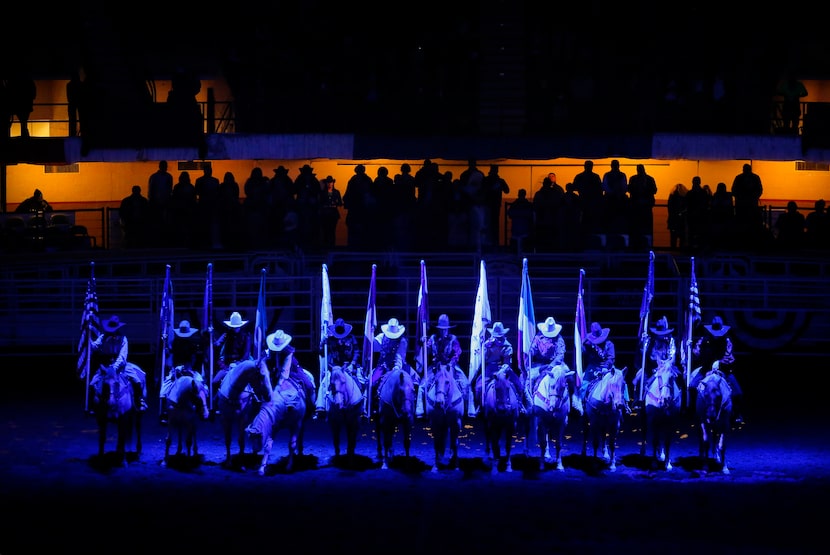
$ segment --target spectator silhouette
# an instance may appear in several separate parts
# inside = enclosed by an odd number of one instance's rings
[[[593,161],[587,159],[584,163],[584,170],[575,176],[573,183],[576,191],[580,197],[582,212],[582,229],[583,237],[604,232],[603,220],[604,216],[604,208],[603,185],[601,177],[593,171]]]
[[[194,231],[196,221],[197,201],[196,190],[188,171],[182,171],[172,191],[170,208],[172,228],[172,236],[168,237],[169,244],[177,247],[188,248],[193,247]]]
[[[692,248],[699,248],[704,246],[709,217],[709,198],[701,184],[701,178],[695,175],[692,180],[692,186],[685,196],[686,202],[687,236],[688,246]]]
[[[244,213],[240,198],[240,186],[236,181],[233,173],[228,170],[224,175],[219,187],[218,198],[219,209],[218,216],[220,240],[223,248],[238,251],[243,249],[246,245],[245,238]]]
[[[775,223],[777,234],[776,240],[777,246],[783,250],[799,250],[803,248],[806,222],[805,216],[799,212],[797,203],[792,200],[787,203],[787,208],[785,212],[780,214]]]
[[[269,245],[268,228],[270,181],[264,176],[261,167],[253,167],[243,186],[243,190],[245,197],[242,204],[246,224],[248,245],[255,250],[267,249]]]
[[[470,157],[467,168],[459,175],[459,184],[463,191],[462,204],[455,207],[458,208],[462,205],[466,207],[467,212],[466,221],[466,234],[465,245],[480,251],[487,221],[486,202],[483,188],[484,174],[478,169],[476,159]]]
[[[807,247],[815,249],[825,250],[830,248],[830,215],[826,211],[826,202],[822,199],[815,201],[813,210],[805,216],[805,243]]]
[[[776,90],[776,94],[782,97],[781,112],[782,117],[783,133],[793,135],[799,134],[799,127],[801,116],[801,99],[808,95],[808,91],[802,82],[796,78],[794,74],[788,71],[783,77],[779,83]]]
[[[203,167],[203,174],[197,178],[194,183],[197,202],[195,237],[194,245],[200,248],[221,249],[221,242],[219,228],[219,190],[220,182],[213,174],[213,170],[211,162],[204,162]]]
[[[321,192],[321,185],[310,165],[304,164],[294,182],[297,193],[296,198],[296,208],[299,219],[298,238],[298,246],[306,252],[316,252],[320,247],[321,225],[320,220]]]
[[[652,245],[653,229],[653,208],[655,204],[655,196],[657,192],[657,187],[655,179],[647,173],[644,164],[637,164],[635,174],[630,177],[627,188],[630,202],[630,231],[633,243],[635,237],[646,237],[648,244]]]
[[[70,79],[66,85],[66,90],[68,117],[68,136],[73,137],[78,136],[81,132],[79,124],[82,120],[86,93],[85,90],[86,85],[81,78],[79,70],[74,70],[71,74]]]
[[[30,131],[28,125],[30,116],[33,110],[34,105],[34,101],[37,95],[37,88],[34,79],[29,76],[27,72],[21,69],[16,69],[6,83],[5,95],[10,115],[17,118],[20,126],[20,137],[30,137]],[[11,126],[13,118],[9,118],[8,125]]]
[[[469,239],[469,222],[472,200],[462,183],[461,179],[454,179],[453,173],[448,170],[443,173],[443,187],[448,187],[450,193],[448,205],[448,234],[445,239],[448,247],[452,250],[465,250],[470,246]]]
[[[735,177],[731,189],[735,206],[735,222],[739,235],[747,239],[753,239],[762,224],[762,215],[759,203],[763,190],[761,179],[757,174],[753,173],[751,164],[745,163],[740,174]]]
[[[667,226],[670,236],[670,249],[682,249],[687,247],[687,220],[686,197],[688,190],[682,183],[677,183],[667,198]]]
[[[527,199],[527,190],[521,187],[518,191],[518,197],[514,202],[510,204],[507,210],[507,214],[511,222],[511,237],[510,244],[511,248],[515,248],[518,255],[524,254],[529,247],[532,251],[532,238],[531,236],[533,228],[534,210],[533,204]]]
[[[371,223],[377,204],[372,191],[373,187],[372,179],[366,173],[366,167],[362,164],[358,164],[354,170],[354,175],[350,177],[343,198],[344,207],[347,211],[345,221],[347,228],[347,234],[348,246],[353,249],[364,250],[369,248],[371,244]]]
[[[121,226],[125,248],[130,249],[149,247],[150,204],[148,199],[142,195],[141,186],[134,185],[129,196],[122,199],[119,209],[119,219]]]
[[[734,203],[732,195],[728,190],[725,182],[720,182],[716,185],[716,189],[712,197],[710,215],[710,233],[709,240],[710,244],[715,244],[725,247],[730,247],[734,224]]]
[[[148,179],[148,198],[150,206],[150,223],[152,236],[151,241],[154,246],[162,246],[164,240],[170,236],[170,208],[173,186],[173,178],[168,169],[168,163],[165,159],[158,162],[158,169]]]
[[[394,234],[389,232],[399,211],[399,207],[395,203],[393,179],[389,175],[388,167],[380,166],[377,171],[377,175],[373,181],[371,190],[379,208],[372,218],[372,226],[373,248],[386,249],[395,249]]]
[[[32,196],[27,198],[19,204],[15,210],[15,213],[48,212],[54,211],[52,207],[45,199],[41,190],[39,189],[35,189]]]
[[[299,226],[296,202],[296,187],[294,181],[290,176],[287,168],[281,165],[274,169],[274,175],[270,181],[271,213],[269,229],[275,245],[292,247],[295,242],[283,242],[283,236],[286,232],[286,223],[294,222]]]
[[[442,188],[442,177],[438,165],[429,159],[425,159],[423,165],[415,172],[415,185],[417,189],[417,219],[418,227],[415,231],[418,237],[416,242],[421,250],[433,248],[440,248],[446,245],[447,231],[447,208],[449,200],[449,186]]]
[[[556,182],[556,173],[550,173],[543,180],[542,186],[533,196],[534,228],[531,235],[536,252],[552,252],[562,247],[564,218],[562,216],[565,191]]]
[[[417,205],[415,176],[411,173],[411,167],[407,162],[400,165],[400,172],[393,177],[393,201],[398,213],[393,222],[394,244],[403,251],[411,250],[416,243],[415,221]]]
[[[324,249],[332,249],[336,246],[337,226],[340,219],[340,209],[343,205],[342,197],[340,192],[335,186],[336,181],[332,176],[328,176],[321,181],[322,193],[320,207],[320,222],[322,235],[321,244]]]
[[[501,211],[503,195],[509,194],[510,190],[509,186],[499,173],[499,166],[494,164],[490,166],[488,174],[483,179],[483,191],[485,206],[484,243],[488,246],[499,246],[499,232],[501,228]],[[529,199],[527,204],[531,205]],[[527,191],[524,192],[526,197]]]
[[[614,234],[627,234],[629,230],[628,219],[628,199],[627,195],[628,181],[626,174],[621,171],[619,161],[615,159],[610,162],[611,169],[603,175],[602,180],[603,194],[604,192],[605,231]]]

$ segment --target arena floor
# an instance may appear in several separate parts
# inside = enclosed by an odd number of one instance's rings
[[[689,553],[818,553],[830,479],[830,448],[826,439],[826,419],[816,411],[783,410],[783,417],[757,403],[748,408],[747,422],[729,435],[727,449],[728,475],[715,466],[706,472],[699,456],[696,429],[689,420],[680,425],[671,452],[673,471],[662,470],[654,459],[639,455],[638,415],[628,416],[617,444],[615,472],[601,458],[581,455],[581,438],[572,423],[563,449],[565,469],[562,473],[549,464],[539,470],[540,452],[535,445],[526,455],[523,437],[515,437],[512,453],[513,472],[493,472],[485,457],[480,421],[467,421],[460,442],[460,469],[430,472],[435,458],[428,425],[418,421],[409,458],[404,456],[402,441],[396,436],[395,457],[386,471],[374,460],[376,445],[369,423],[363,423],[356,462],[333,459],[333,444],[325,420],[311,420],[306,432],[305,453],[292,472],[285,471],[288,432],[279,432],[264,476],[257,475],[258,456],[235,457],[232,468],[223,467],[225,451],[219,422],[204,421],[199,430],[199,457],[194,460],[176,458],[163,468],[165,428],[159,425],[153,405],[144,421],[142,453],[130,449],[128,467],[113,465],[114,434],[108,440],[106,457],[97,457],[97,430],[94,420],[84,415],[82,387],[72,391],[4,390],[0,396],[0,487],[6,516],[0,520],[0,553],[11,554],[53,548],[113,553],[113,538],[132,552],[161,552],[229,549],[234,553],[261,548],[318,553],[333,549],[359,552],[412,553],[511,552],[516,549],[535,549],[545,553],[648,552]]]

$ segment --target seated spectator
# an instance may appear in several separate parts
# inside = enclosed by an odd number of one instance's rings
[[[33,195],[22,202],[15,210],[16,213],[43,212],[49,212],[53,211],[52,206],[43,198],[43,194],[39,189],[35,189]]]

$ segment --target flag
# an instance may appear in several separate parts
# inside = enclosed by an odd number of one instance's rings
[[[574,347],[576,375],[576,387],[579,388],[581,384],[584,372],[582,364],[582,348],[583,342],[587,334],[587,329],[585,311],[583,297],[583,277],[585,273],[584,269],[580,269],[580,274],[574,329]]]
[[[377,266],[373,263],[364,326],[364,334],[362,354],[362,364],[368,380],[368,393],[364,399],[364,413],[368,416],[372,414],[372,399],[374,394],[372,392],[372,368],[374,344],[374,336],[377,325],[376,300],[376,272]]]
[[[422,377],[426,377],[426,368],[428,363],[426,337],[429,326],[428,286],[427,281],[426,269],[424,260],[420,260],[420,284],[418,293],[417,310],[417,320],[416,324],[418,333],[420,333],[423,340],[421,345],[420,360],[420,368],[418,369],[421,373]]]
[[[691,362],[691,350],[693,339],[694,328],[701,321],[701,310],[698,286],[695,273],[694,256],[691,259],[691,267],[688,304],[684,321],[685,331],[684,336],[686,340],[685,348],[681,350],[681,364],[688,366]]]
[[[334,322],[333,315],[330,287],[327,265],[324,262],[322,265],[322,293],[320,319],[321,325],[321,334],[320,339],[321,345],[328,339],[328,326]]]
[[[480,261],[480,274],[479,283],[476,296],[473,321],[472,326],[469,369],[468,374],[471,383],[478,371],[480,371],[483,361],[483,346],[485,339],[486,326],[490,324],[492,318],[489,300],[487,283],[486,268],[484,260]]]
[[[536,324],[529,276],[527,258],[523,259],[522,280],[519,302],[519,309],[517,329],[518,329],[518,340],[517,345],[519,349],[518,365],[520,370],[526,373],[530,367],[531,347],[536,331]]]
[[[266,269],[262,267],[261,274],[258,300],[255,318],[254,335],[254,342],[256,353],[256,360],[259,360],[265,349],[265,340],[267,332],[267,326],[268,324],[265,305],[265,297]]]
[[[167,365],[172,364],[172,354],[170,348],[171,341],[173,336],[175,327],[174,316],[174,306],[172,284],[170,273],[171,265],[166,265],[165,279],[163,287],[159,321],[159,329],[161,345],[161,365],[160,378],[165,379]]]
[[[639,326],[638,337],[642,340],[646,335],[648,328],[648,323],[650,308],[654,295],[654,253],[650,250],[649,257],[648,275],[644,289],[639,316],[640,321]]]
[[[212,263],[208,263],[207,267],[203,306],[202,323],[202,333],[208,332],[207,339],[205,343],[207,372],[204,369],[204,361],[203,364],[203,376],[208,377],[209,390],[210,410],[213,411],[214,352],[213,331],[213,312],[212,289],[212,272],[213,268]]]
[[[363,358],[363,367],[370,377],[371,376],[372,366],[373,344],[375,332],[377,325],[377,316],[375,303],[376,301],[376,264],[373,263],[370,284],[364,327],[364,336],[362,356]]]
[[[89,374],[90,356],[90,344],[101,331],[100,321],[98,309],[97,287],[94,275],[94,262],[92,262],[90,269],[90,276],[88,280],[81,323],[80,337],[78,345],[78,353],[77,370],[78,374],[81,379],[87,378]]]

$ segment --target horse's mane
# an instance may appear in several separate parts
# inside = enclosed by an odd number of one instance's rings
[[[622,400],[624,380],[624,371],[619,369],[615,369],[604,374],[596,383],[591,393],[591,398],[600,401],[604,401],[610,393],[617,402]]]

